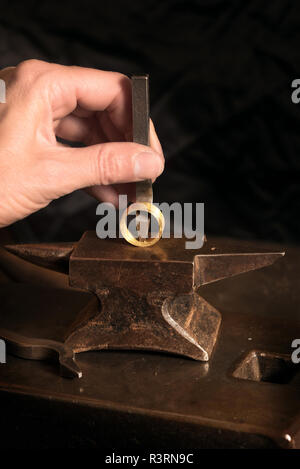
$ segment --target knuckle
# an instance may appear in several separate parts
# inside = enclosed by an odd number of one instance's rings
[[[17,65],[16,70],[20,77],[25,76],[31,75],[35,74],[38,69],[41,62],[41,61],[34,59],[29,59],[21,62]]]
[[[40,77],[45,75],[46,71],[45,62],[35,59],[30,59],[20,62],[15,69],[15,74],[17,81],[22,84],[26,83],[30,84]]]

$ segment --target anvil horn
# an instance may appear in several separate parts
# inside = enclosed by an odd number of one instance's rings
[[[270,265],[286,254],[283,252],[269,252],[264,253],[251,253],[229,254],[201,255],[195,256],[194,265],[194,288],[240,274],[265,267]]]
[[[74,248],[76,243],[72,242],[64,242],[60,243],[50,243],[28,244],[20,244],[6,245],[5,248],[9,252],[18,256],[25,260],[27,260],[36,264],[45,266],[50,267],[58,267],[64,263],[68,262],[71,254]]]

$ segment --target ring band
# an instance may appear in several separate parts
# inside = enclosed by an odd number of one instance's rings
[[[142,247],[148,247],[153,245],[157,243],[160,239],[162,235],[164,229],[165,223],[164,217],[162,213],[154,204],[147,202],[137,202],[130,205],[123,213],[120,222],[120,230],[122,234],[126,241],[135,246]],[[155,237],[141,240],[135,238],[129,230],[127,226],[127,216],[134,212],[138,212],[139,211],[145,211],[152,215],[156,220],[159,227],[159,231]]]

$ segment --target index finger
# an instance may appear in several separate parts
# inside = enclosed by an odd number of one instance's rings
[[[16,87],[23,77],[27,84],[27,88],[34,89],[38,88],[39,94],[45,94],[47,99],[42,102],[51,106],[53,120],[58,120],[70,115],[78,106],[88,111],[107,111],[114,125],[126,136],[131,132],[132,123],[131,100],[131,86],[130,79],[125,75],[119,73],[75,66],[67,66],[34,60],[29,60],[18,65],[15,70],[17,77],[15,81]]]
[[[131,94],[131,86],[130,79],[126,76],[119,73],[72,66],[73,67],[64,67],[68,70],[62,70],[60,85],[63,88],[66,99],[61,95],[53,101],[53,106],[54,116],[58,118],[64,117],[74,110],[72,104],[72,93],[76,100],[76,105],[88,111],[106,111],[115,127],[123,134],[125,138],[131,133],[132,125]]]

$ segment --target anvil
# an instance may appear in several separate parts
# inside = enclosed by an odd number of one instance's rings
[[[26,332],[7,315],[1,322],[0,337],[5,339],[11,353],[25,358],[36,359],[45,359],[53,355],[58,356],[62,374],[69,377],[81,377],[82,373],[74,358],[77,353],[93,350],[119,349],[153,351],[179,355],[206,362],[211,358],[221,324],[221,313],[199,295],[198,289],[203,285],[267,266],[283,256],[283,252],[240,250],[237,246],[226,243],[212,244],[208,241],[199,250],[185,249],[185,239],[163,239],[152,248],[137,248],[128,244],[122,239],[98,239],[94,232],[86,232],[77,243],[10,245],[0,249],[0,266],[12,279],[26,283],[56,287],[78,291],[92,292],[91,300],[81,308],[60,341],[52,339],[45,325],[45,335],[35,336],[33,325],[37,319],[26,320]]]

